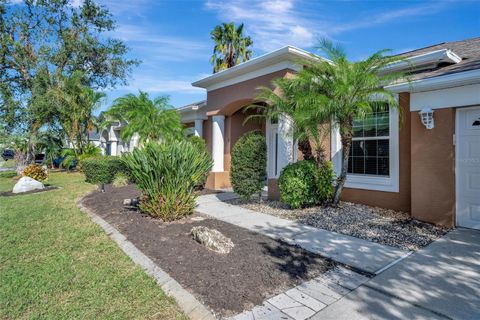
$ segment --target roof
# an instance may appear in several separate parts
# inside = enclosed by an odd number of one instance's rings
[[[192,110],[197,110],[202,108],[206,106],[206,100],[202,100],[202,101],[195,102],[178,108],[176,110],[181,113],[184,112],[186,112]]]
[[[449,50],[462,59],[457,63],[441,63],[431,69],[427,69],[416,71],[411,74],[411,80],[416,80],[440,76],[480,69],[480,37],[473,38],[459,41],[449,42],[445,42],[411,51],[397,55],[404,58],[409,58],[437,51],[444,49]]]
[[[208,88],[221,82],[226,82],[233,79],[263,70],[266,72],[274,72],[279,70],[293,67],[294,64],[300,60],[305,59],[313,60],[314,59],[324,59],[307,51],[291,46],[287,46],[252,59],[232,67],[213,74],[197,81],[191,84],[196,87]]]
[[[88,139],[89,141],[100,140],[100,135],[96,128],[93,129],[88,131]]]

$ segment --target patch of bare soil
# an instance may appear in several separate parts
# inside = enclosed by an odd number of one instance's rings
[[[264,199],[260,202],[256,201],[247,201],[240,199],[233,199],[228,202],[248,209],[283,218],[297,221],[311,226],[352,236],[382,244],[409,250],[418,250],[447,233],[451,229],[426,223],[413,219],[406,213],[393,210],[346,202],[342,202],[339,207],[324,207],[320,206],[300,209],[291,209],[281,202]]]
[[[97,191],[84,198],[83,204],[111,224],[163,269],[217,314],[223,316],[231,316],[260,304],[266,299],[298,284],[321,274],[333,267],[334,263],[319,256],[287,244],[224,222],[195,215],[172,223],[163,223],[137,211],[133,208],[124,208],[122,199],[135,197],[140,194],[134,185],[113,189],[107,185],[105,194]],[[216,229],[232,240],[235,245],[229,254],[222,254],[211,251],[192,239],[189,231],[195,226],[203,226]]]

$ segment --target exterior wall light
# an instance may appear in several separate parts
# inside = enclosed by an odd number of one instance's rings
[[[425,108],[418,112],[422,123],[427,129],[433,129],[434,127],[434,119],[433,115],[434,111],[432,109],[428,108]]]

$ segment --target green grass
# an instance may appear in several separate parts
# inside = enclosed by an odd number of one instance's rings
[[[71,319],[75,318],[90,319],[185,319],[173,300],[165,295],[153,279],[149,277],[125,255],[108,236],[83,213],[76,206],[76,200],[95,187],[83,182],[83,175],[76,173],[52,173],[47,183],[63,188],[43,193],[0,198],[0,319]],[[13,187],[15,180],[11,178],[0,177],[0,191],[7,191]]]
[[[5,161],[4,162],[3,158],[0,158],[0,167],[6,167],[10,168],[11,167],[15,167],[15,163],[13,159],[9,159]]]

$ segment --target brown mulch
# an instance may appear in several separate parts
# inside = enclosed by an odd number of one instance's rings
[[[30,191],[19,193],[13,193],[12,191],[0,192],[0,197],[3,196],[7,197],[12,196],[17,196],[31,194],[44,192],[54,190],[59,189],[59,187],[51,186],[45,186],[45,188],[43,189],[38,189]]]
[[[123,199],[136,197],[140,194],[134,185],[114,189],[107,185],[105,194],[97,191],[85,197],[83,204],[111,224],[179,283],[220,316],[231,316],[260,304],[266,299],[300,283],[317,276],[334,267],[334,263],[319,256],[290,245],[227,223],[213,219],[208,219],[197,214],[173,223],[165,223],[138,212],[133,208],[124,208]],[[217,229],[232,240],[235,245],[229,254],[223,255],[209,250],[193,240],[190,231],[194,226],[204,226]]]

